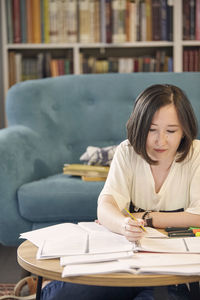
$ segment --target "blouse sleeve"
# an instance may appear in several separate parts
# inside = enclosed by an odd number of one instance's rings
[[[133,164],[132,160],[133,149],[127,140],[120,144],[117,148],[111,164],[108,176],[103,189],[99,197],[99,202],[101,196],[106,194],[108,195],[112,195],[116,202],[120,210],[123,210],[125,207],[128,208],[130,203],[131,197],[132,180],[133,174],[133,170],[132,166]]]
[[[193,157],[194,155],[194,158],[192,162],[191,172],[190,191],[190,197],[189,206],[186,210],[186,212],[192,213],[195,214],[200,214],[200,147],[197,147],[194,152]]]

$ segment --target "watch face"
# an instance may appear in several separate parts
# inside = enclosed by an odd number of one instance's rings
[[[147,226],[149,227],[153,227],[153,219],[151,218],[147,218],[146,221]]]

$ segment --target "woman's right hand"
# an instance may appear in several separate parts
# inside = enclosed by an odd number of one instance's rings
[[[122,233],[130,242],[134,242],[141,239],[144,235],[144,231],[140,228],[140,226],[144,226],[144,221],[141,219],[134,220],[129,217],[125,217],[123,222],[122,225]]]

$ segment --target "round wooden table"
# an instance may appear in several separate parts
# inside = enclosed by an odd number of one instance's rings
[[[26,270],[40,277],[40,283],[38,287],[36,299],[40,299],[41,283],[42,277],[53,280],[57,280],[74,283],[81,284],[91,285],[106,286],[122,286],[126,287],[143,286],[162,286],[186,283],[200,282],[200,276],[188,276],[166,275],[143,275],[141,274],[137,275],[126,273],[118,273],[104,274],[88,275],[62,278],[62,273],[63,267],[61,267],[59,259],[39,260],[36,259],[37,247],[28,240],[21,244],[18,248],[17,253],[17,259],[20,266]]]

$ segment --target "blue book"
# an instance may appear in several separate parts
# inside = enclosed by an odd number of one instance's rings
[[[161,0],[161,40],[166,41],[167,39],[167,0]]]

